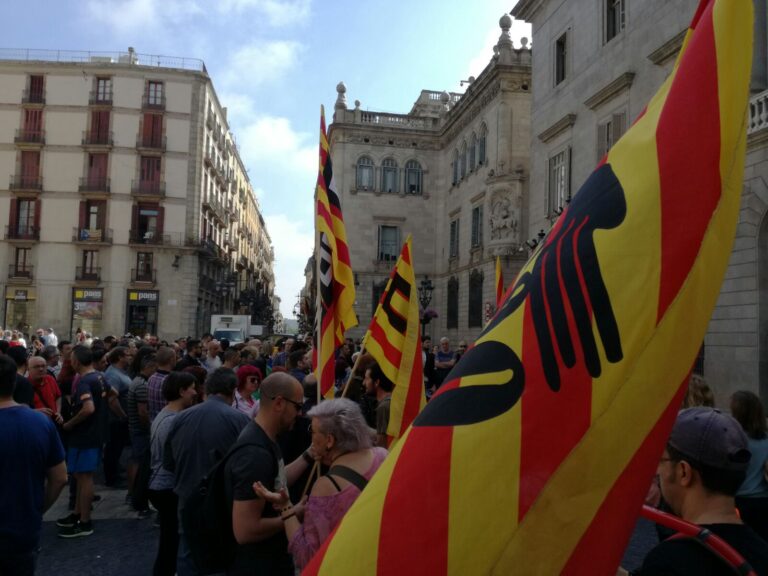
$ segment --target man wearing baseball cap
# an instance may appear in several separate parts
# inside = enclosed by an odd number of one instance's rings
[[[715,409],[702,407],[683,410],[679,414],[657,468],[660,487],[665,500],[676,515],[709,531],[718,536],[744,557],[758,575],[768,574],[768,545],[750,528],[742,523],[735,508],[734,496],[744,479],[751,455],[747,448],[747,438],[740,425],[734,418]],[[709,575],[734,574],[734,568],[711,549],[694,538],[672,538],[662,542],[648,553],[638,575]]]

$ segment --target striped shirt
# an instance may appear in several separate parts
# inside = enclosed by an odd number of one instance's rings
[[[148,410],[151,422],[167,404],[162,392],[162,385],[169,372],[158,370],[150,376],[147,383],[147,390]]]

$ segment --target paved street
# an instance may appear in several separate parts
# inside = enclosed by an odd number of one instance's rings
[[[157,543],[158,529],[153,526],[154,518],[138,519],[124,502],[126,490],[97,486],[97,492],[103,499],[95,503],[93,515],[95,532],[91,537],[68,540],[58,538],[55,519],[67,515],[66,507],[68,495],[65,489],[56,505],[44,517],[41,552],[37,574],[41,576],[47,576],[56,574],[86,576],[138,576],[151,574]],[[652,524],[641,519],[636,528],[622,563],[626,567],[632,569],[637,568],[647,550],[656,544],[656,535]]]
[[[157,543],[158,529],[153,526],[154,518],[140,519],[124,502],[126,493],[125,489],[112,489],[97,485],[97,493],[102,496],[102,500],[94,503],[93,519],[95,532],[92,536],[68,540],[57,537],[56,519],[67,515],[68,492],[66,488],[57,502],[44,517],[41,545],[42,549],[39,559],[37,574],[43,576],[57,574],[85,576],[127,576],[151,574]]]

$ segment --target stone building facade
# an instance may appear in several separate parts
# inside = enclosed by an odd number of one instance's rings
[[[632,123],[669,74],[699,1],[693,0],[672,3],[661,0],[600,0],[582,1],[520,0],[512,10],[512,15],[533,24],[533,88],[531,140],[532,159],[529,215],[531,230],[549,229],[558,209],[592,172],[599,159]],[[768,208],[768,117],[766,22],[766,1],[755,0],[755,37],[747,155],[740,220],[729,266],[696,367],[714,388],[718,406],[728,406],[728,396],[737,389],[750,389],[768,399],[768,233],[765,215]]]
[[[71,335],[78,327],[97,335],[151,332],[165,339],[208,330],[210,313],[247,311],[257,290],[273,297],[272,247],[249,179],[203,61],[140,55],[130,49],[125,54],[26,50],[0,52],[0,172],[10,179],[0,181],[0,218],[7,222],[0,258],[1,282],[5,293],[2,326],[28,331],[39,326],[53,326],[58,334]]]
[[[489,64],[476,79],[472,79],[464,94],[423,90],[408,114],[394,114],[364,110],[358,101],[351,110],[346,101],[346,86],[339,84],[330,139],[336,186],[343,208],[352,265],[356,278],[358,327],[348,334],[353,337],[363,336],[406,236],[412,235],[414,266],[417,284],[428,278],[434,285],[430,306],[439,316],[426,327],[432,338],[447,336],[454,340],[476,338],[495,307],[494,274],[496,256],[500,256],[508,283],[527,258],[524,241],[525,217],[528,196],[531,51],[524,45],[515,49],[509,34],[511,19],[506,15],[500,20],[501,34]]]

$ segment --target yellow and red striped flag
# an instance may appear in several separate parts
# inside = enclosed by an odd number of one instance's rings
[[[316,209],[316,231],[317,237],[316,271],[318,282],[317,328],[318,334],[316,341],[317,355],[315,369],[319,385],[319,394],[325,397],[333,397],[335,378],[335,352],[343,341],[345,331],[357,325],[357,318],[353,308],[355,299],[354,275],[352,271],[340,201],[335,189],[323,107],[321,106],[320,144],[319,151],[319,168],[315,199]]]
[[[497,256],[495,268],[495,277],[496,299],[496,309],[500,308],[503,299],[504,293],[504,284],[503,275],[500,258],[501,257]]]
[[[673,71],[636,122],[590,176],[522,270],[498,312],[414,422],[304,573],[308,575],[358,576],[408,574],[614,574],[680,404],[686,378],[703,337],[727,266],[738,218],[743,172],[752,46],[752,0],[703,0],[695,15]]]
[[[372,355],[388,379],[395,385],[391,397],[389,423],[387,433],[390,445],[402,435],[426,403],[423,376],[422,350],[420,344],[420,325],[418,295],[412,261],[411,235],[409,235],[402,249],[362,343],[362,348]]]

